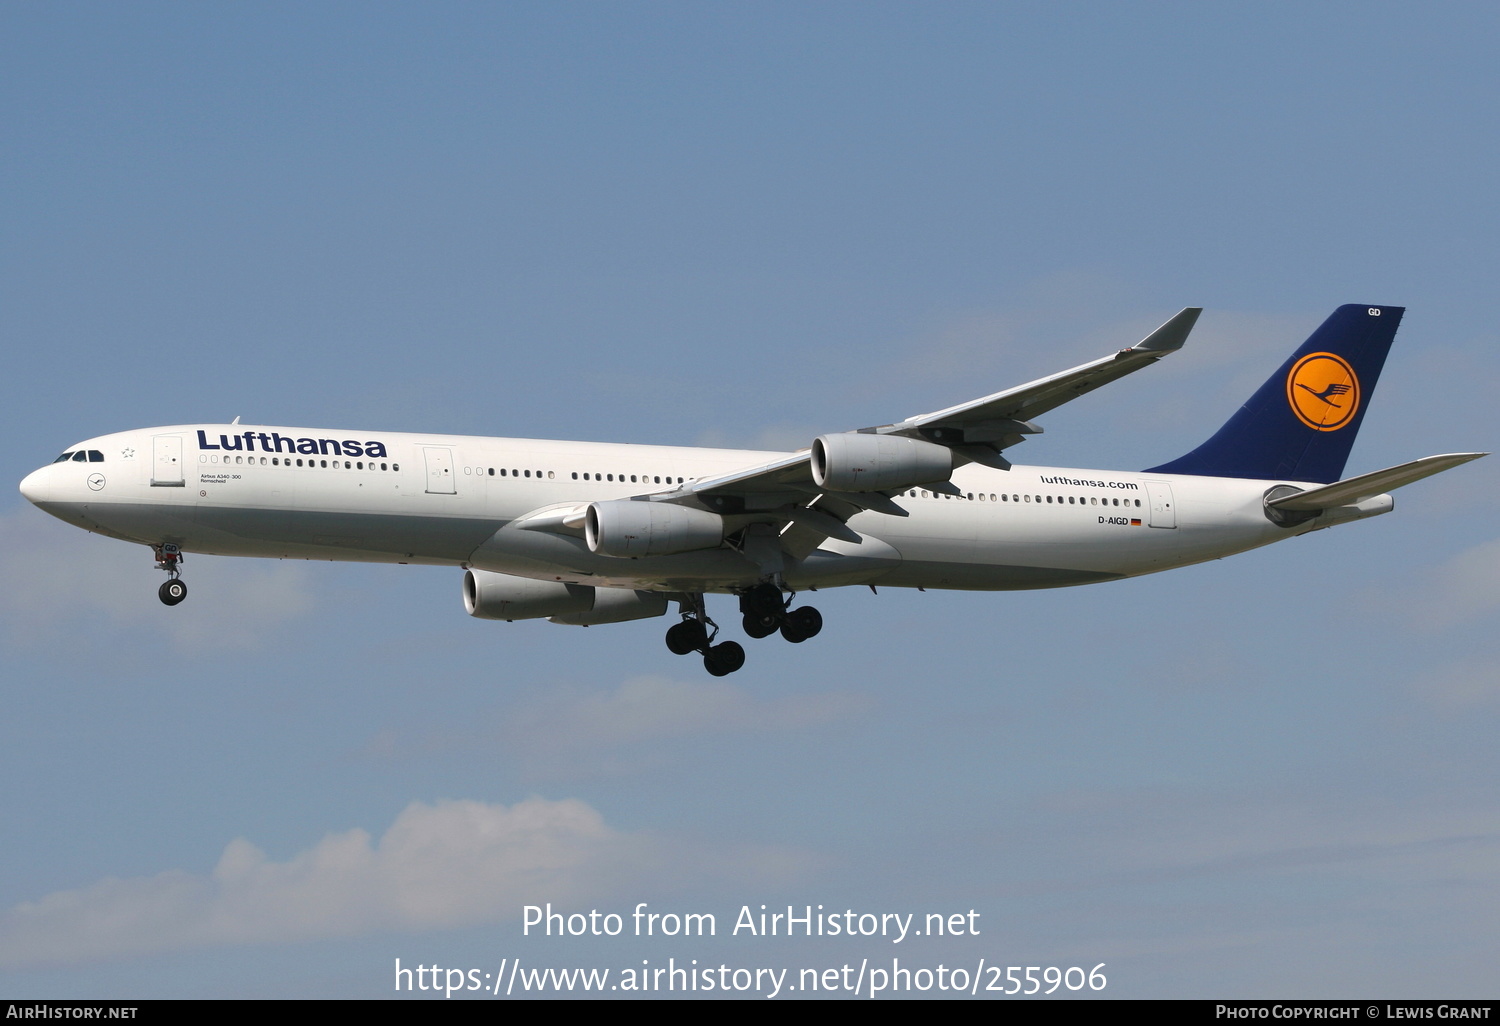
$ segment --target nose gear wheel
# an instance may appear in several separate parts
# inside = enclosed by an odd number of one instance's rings
[[[184,559],[184,555],[178,545],[171,543],[164,543],[153,546],[157,568],[166,571],[169,579],[158,589],[158,596],[163,605],[174,606],[185,599],[187,592],[186,584],[180,580],[180,566]]]

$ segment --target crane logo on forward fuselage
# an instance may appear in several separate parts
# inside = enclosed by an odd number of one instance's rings
[[[1302,423],[1315,430],[1327,432],[1340,429],[1351,421],[1359,408],[1360,390],[1358,378],[1352,367],[1344,358],[1331,353],[1321,352],[1308,355],[1297,361],[1288,374],[1286,381],[1287,400],[1292,410]]]

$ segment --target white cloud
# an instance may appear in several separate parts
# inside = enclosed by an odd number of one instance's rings
[[[509,807],[469,800],[408,805],[377,843],[361,828],[331,835],[285,862],[275,862],[245,839],[232,840],[208,877],[176,870],[136,879],[109,878],[82,889],[55,893],[0,915],[0,965],[11,969],[75,963],[202,946],[297,941],[391,930],[430,930],[497,921],[518,915],[525,903],[575,904],[633,887],[650,897],[702,874],[776,883],[798,876],[809,862],[803,854],[779,849],[708,852],[610,828],[597,811],[581,801],[530,799]]]
[[[0,601],[11,644],[55,643],[64,637],[70,646],[98,642],[97,632],[77,628],[104,619],[111,627],[158,632],[182,651],[228,647],[250,648],[268,635],[268,629],[311,608],[306,570],[298,563],[224,559],[187,555],[183,575],[190,588],[189,600],[170,609],[160,603],[155,592],[165,576],[155,569],[150,549],[90,534],[57,521],[36,509],[22,508],[0,519]]]

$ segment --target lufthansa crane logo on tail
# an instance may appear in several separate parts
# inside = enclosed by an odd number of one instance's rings
[[[1358,378],[1350,364],[1343,358],[1332,353],[1322,352],[1308,355],[1297,361],[1287,376],[1286,388],[1289,405],[1299,420],[1307,426],[1319,431],[1336,431],[1350,422],[1358,410],[1361,396]]]

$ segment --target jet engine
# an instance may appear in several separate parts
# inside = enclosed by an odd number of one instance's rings
[[[559,582],[534,580],[482,570],[467,570],[464,577],[463,594],[465,607],[470,616],[507,621],[583,613],[591,611],[595,599],[593,587]]]
[[[719,515],[693,508],[664,503],[628,500],[608,500],[593,503],[586,509],[585,534],[589,549],[596,554],[619,557],[636,557],[671,554],[716,547],[723,541],[725,524]]]
[[[472,617],[510,621],[547,617],[554,622],[575,625],[614,623],[663,615],[667,611],[668,597],[661,593],[533,580],[484,570],[469,570],[465,574],[463,588],[465,608]]]
[[[622,622],[664,615],[667,611],[668,603],[667,595],[662,593],[618,588],[594,587],[594,606],[589,612],[552,616],[550,622],[574,625],[590,625]]]
[[[834,491],[859,492],[898,490],[948,480],[954,468],[953,454],[948,448],[930,442],[898,436],[861,433],[841,433],[822,436],[814,440],[811,453],[811,469],[818,486]]]

